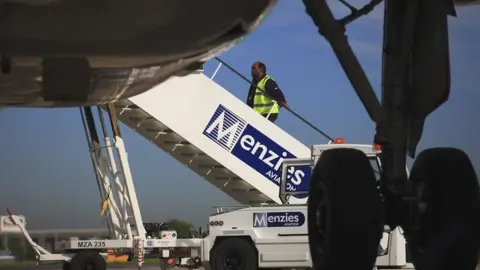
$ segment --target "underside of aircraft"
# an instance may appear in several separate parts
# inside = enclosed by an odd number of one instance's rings
[[[243,0],[175,1],[147,0],[143,1],[117,0],[97,1],[69,0],[46,1],[42,0],[0,0],[0,46],[1,64],[0,87],[0,106],[64,107],[71,106],[81,106],[109,102],[139,94],[162,82],[171,76],[180,76],[202,68],[203,63],[234,45],[255,28],[275,5],[276,1],[268,0],[247,1]]]
[[[202,68],[203,63],[239,42],[256,27],[276,4],[277,0],[232,0],[227,2],[220,0],[198,1],[174,1],[152,0],[137,1],[127,0],[88,1],[84,0],[2,0],[0,4],[0,49],[1,63],[0,86],[0,106],[55,107],[79,106],[110,102],[139,94],[162,82],[171,76],[180,76]],[[479,0],[457,0],[457,4],[465,5],[479,3]]]

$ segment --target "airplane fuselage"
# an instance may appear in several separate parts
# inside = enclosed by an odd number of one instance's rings
[[[0,0],[0,106],[35,107],[58,107],[81,106],[106,103],[136,95],[148,90],[172,76],[181,76],[200,69],[204,62],[237,44],[260,23],[277,2],[276,0],[230,0],[227,5],[225,0],[193,1],[147,0],[138,1],[126,0],[84,1],[80,0]],[[457,5],[479,4],[480,0],[456,0]]]

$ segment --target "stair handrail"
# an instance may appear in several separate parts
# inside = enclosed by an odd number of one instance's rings
[[[211,79],[213,80],[222,66],[226,67],[242,79],[248,83],[252,86],[261,91],[268,97],[275,100],[275,99],[266,93],[266,91],[260,88],[250,80],[234,68],[224,61],[218,57],[213,58],[219,62],[219,64],[210,78]],[[334,138],[330,136],[321,130],[292,109],[291,108],[281,107],[284,109],[288,111],[311,128],[329,140],[329,143],[333,142]],[[269,114],[270,116],[270,111]]]

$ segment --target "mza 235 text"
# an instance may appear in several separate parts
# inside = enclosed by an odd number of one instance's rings
[[[105,248],[106,246],[106,242],[101,240],[90,240],[86,241],[79,241],[77,244],[77,248]]]

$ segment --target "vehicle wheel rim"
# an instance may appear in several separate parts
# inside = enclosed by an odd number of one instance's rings
[[[229,253],[228,253],[224,256],[223,263],[225,269],[234,270],[243,270],[245,265],[244,266],[244,261],[242,257],[238,254],[235,252],[231,252]]]
[[[323,183],[318,183],[316,190],[315,195],[318,196],[318,200],[315,206],[315,222],[314,222],[317,241],[316,249],[318,254],[322,254],[325,252],[326,240],[327,226],[326,222],[327,218],[326,217],[328,213],[327,204],[327,200],[325,187]]]
[[[84,270],[95,270],[94,264],[90,263],[88,264],[84,267]]]

